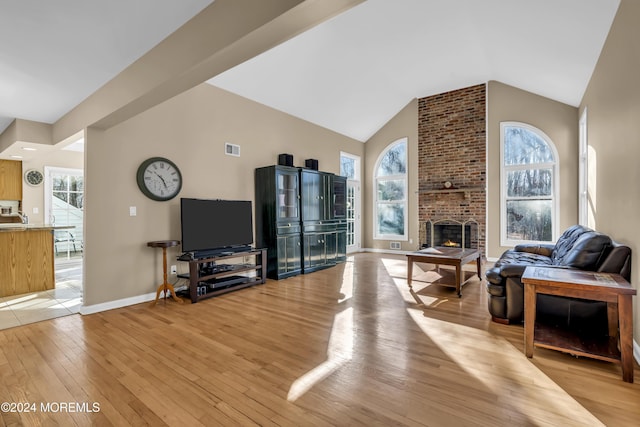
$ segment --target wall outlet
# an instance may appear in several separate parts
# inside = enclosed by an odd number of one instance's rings
[[[400,250],[401,248],[401,243],[399,242],[390,242],[390,249],[396,250]]]
[[[171,265],[170,268],[170,272],[172,275],[176,275],[177,273],[177,266],[175,265]]]

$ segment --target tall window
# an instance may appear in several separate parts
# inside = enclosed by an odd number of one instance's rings
[[[375,167],[375,209],[374,238],[379,239],[390,239],[407,240],[407,138],[403,138],[391,143],[380,156]]]
[[[347,253],[358,251],[360,248],[360,233],[361,229],[360,222],[361,195],[360,192],[360,157],[344,152],[340,152],[340,175],[347,177],[347,191],[346,206],[347,228],[346,239]]]
[[[502,168],[501,179],[501,245],[510,246],[523,242],[555,242],[557,222],[557,152],[551,140],[540,130],[527,124],[514,122],[502,122],[501,127]]]

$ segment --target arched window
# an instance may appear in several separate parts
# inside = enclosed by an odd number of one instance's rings
[[[375,182],[374,207],[375,211],[374,234],[374,239],[407,240],[407,138],[402,138],[389,145],[381,154],[375,166]]]
[[[547,135],[535,127],[522,123],[504,121],[501,125],[501,156],[502,160],[501,181],[501,245],[512,246],[522,242],[552,242],[556,240],[557,220],[557,205],[558,193],[557,189],[558,175],[557,161],[558,155],[554,145]]]

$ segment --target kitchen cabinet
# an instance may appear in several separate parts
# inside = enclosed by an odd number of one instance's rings
[[[0,227],[0,269],[0,297],[2,297],[49,290],[54,288],[55,284],[53,249],[53,230],[74,228],[66,226],[54,226],[20,225],[16,224]]]
[[[22,201],[22,161],[4,160],[0,160],[0,200],[9,200]]]

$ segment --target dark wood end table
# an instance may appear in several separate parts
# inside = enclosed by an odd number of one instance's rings
[[[621,364],[623,381],[632,383],[634,374],[633,357],[633,331],[632,297],[637,291],[621,276],[617,274],[603,273],[557,268],[531,266],[526,268],[521,279],[525,287],[524,321],[525,325],[525,355],[532,358],[534,346],[556,350],[578,355]],[[577,337],[563,330],[536,323],[536,310],[537,294],[546,294],[607,302],[609,338],[595,339],[591,342],[582,337]]]
[[[171,291],[171,296],[176,302],[183,303],[182,299],[178,298],[175,292],[173,285],[169,284],[167,278],[167,248],[177,246],[181,242],[178,240],[164,240],[160,241],[152,241],[147,243],[148,247],[162,248],[163,252],[163,282],[157,289],[156,297],[151,306],[155,306],[162,292],[164,292],[164,299],[166,304],[167,292]]]
[[[476,249],[466,249],[446,247],[434,247],[407,254],[408,267],[407,265],[407,284],[412,291],[413,262],[432,263],[438,265],[449,265],[455,267],[455,286],[458,297],[461,297],[461,291],[462,287],[469,279],[463,280],[462,266],[475,260],[477,264],[477,272],[478,276],[482,281],[481,262],[481,258],[480,251]]]

